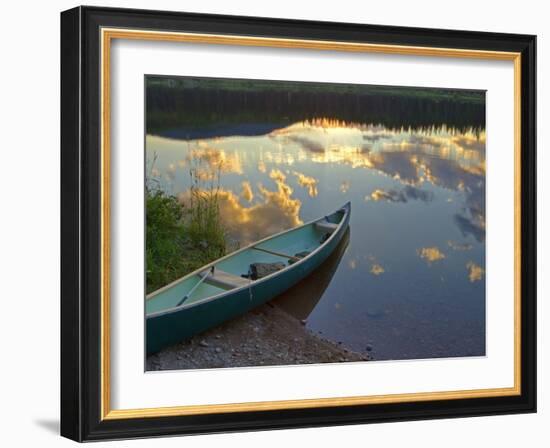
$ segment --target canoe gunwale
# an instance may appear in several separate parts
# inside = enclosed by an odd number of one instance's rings
[[[312,225],[328,216],[343,210],[344,214],[341,219],[336,230],[331,233],[330,237],[309,254],[282,270],[274,272],[260,279],[252,281],[248,284],[234,289],[223,291],[219,293],[188,304],[184,304],[146,315],[146,319],[149,319],[176,312],[202,305],[210,301],[217,300],[249,288],[254,285],[258,285],[270,280],[283,272],[289,272],[298,268],[307,261],[317,254],[324,247],[330,243],[335,237],[341,233],[342,227],[347,220],[351,210],[351,204],[349,201],[343,205],[324,217],[314,219],[300,226],[294,228],[288,229],[255,242],[245,247],[216,260],[170,283],[146,296],[146,300],[151,300],[157,295],[166,290],[173,287],[181,282],[210,268],[221,261],[227,259],[252,248],[262,243],[278,237],[290,232],[307,226]]]

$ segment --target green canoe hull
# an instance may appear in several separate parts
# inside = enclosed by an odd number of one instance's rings
[[[327,241],[320,245],[316,251],[303,259],[268,277],[250,283],[250,286],[226,292],[212,299],[204,300],[185,306],[151,314],[146,316],[146,349],[147,355],[155,353],[166,347],[191,337],[241,315],[273,299],[309,275],[325,261],[339,244],[349,224],[350,214],[350,208],[349,203],[342,208],[345,212],[342,219],[337,228]]]

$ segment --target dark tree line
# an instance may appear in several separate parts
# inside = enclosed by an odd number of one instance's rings
[[[358,123],[380,124],[390,128],[422,128],[432,126],[439,127],[444,125],[461,130],[469,128],[485,129],[485,101],[473,101],[460,95],[441,98],[422,95],[377,94],[372,92],[346,93],[327,91],[287,91],[279,90],[253,91],[204,88],[175,88],[163,85],[150,85],[146,92],[147,118],[147,132],[158,133],[175,128],[205,128],[224,125],[251,123],[267,123],[279,126],[283,126],[300,121],[324,117]]]

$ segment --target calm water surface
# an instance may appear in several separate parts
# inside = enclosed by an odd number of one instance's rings
[[[238,247],[272,234],[322,216],[351,200],[352,210],[349,236],[318,274],[303,282],[280,299],[281,304],[301,319],[307,319],[307,328],[353,350],[370,353],[377,360],[485,355],[485,133],[438,128],[393,130],[377,125],[319,118],[283,127],[262,123],[252,132],[235,127],[205,138],[181,138],[186,133],[179,129],[145,137],[148,174],[157,179],[165,190],[179,196],[184,203],[190,187],[190,167],[197,169],[206,183],[219,173],[221,210],[231,247]]]

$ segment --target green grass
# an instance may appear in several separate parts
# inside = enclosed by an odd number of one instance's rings
[[[218,185],[214,179],[205,185],[193,169],[190,171],[192,182],[189,201],[185,206],[173,195],[168,194],[151,181],[147,182],[146,195],[146,292],[149,293],[195,270],[224,255],[226,251],[225,234],[219,211]]]

